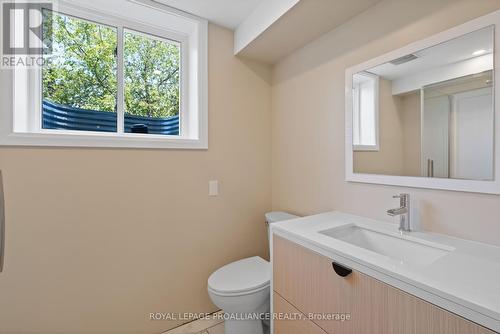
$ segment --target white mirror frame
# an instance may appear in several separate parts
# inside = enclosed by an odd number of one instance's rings
[[[500,10],[499,10],[419,41],[357,65],[346,69],[345,87],[345,181],[409,187],[435,189],[494,194],[500,194],[500,103],[496,103],[500,100],[500,71],[496,64],[500,64],[500,33],[496,33],[500,25]],[[494,26],[494,131],[494,180],[490,181],[451,179],[372,174],[354,173],[353,166],[352,119],[352,78],[353,74],[364,71],[398,58],[461,36],[489,26]]]

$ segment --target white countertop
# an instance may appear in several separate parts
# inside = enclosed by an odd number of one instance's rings
[[[329,212],[322,214],[289,220],[277,223],[271,225],[272,232],[352,268],[398,288],[495,331],[500,332],[500,247],[427,232],[411,232],[404,234],[402,238],[414,238],[447,246],[454,250],[432,263],[418,266],[399,262],[390,258],[320,233],[322,231],[348,224],[353,224],[386,233],[399,233],[397,225],[338,212]]]

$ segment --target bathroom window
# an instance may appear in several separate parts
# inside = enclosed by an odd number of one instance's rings
[[[369,73],[363,73],[353,75],[353,142],[354,150],[363,151],[375,151],[379,150],[378,133],[378,87],[379,85],[377,76]]]
[[[120,16],[103,15],[84,8],[65,4],[53,9],[42,9],[42,36],[44,43],[50,43],[51,47],[43,52],[41,66],[13,69],[14,105],[12,119],[12,131],[0,134],[0,144],[15,145],[170,148],[207,148],[207,102],[206,98],[207,22],[201,19],[169,11],[168,7],[143,5],[138,1],[125,3],[129,10],[120,11]],[[104,14],[114,9],[107,2],[101,2]],[[149,20],[142,19],[147,13]]]

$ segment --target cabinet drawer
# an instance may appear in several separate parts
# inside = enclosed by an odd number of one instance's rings
[[[273,243],[273,262],[274,290],[304,314],[313,313],[320,315],[345,314],[350,314],[350,320],[344,321],[318,319],[313,321],[329,333],[356,334],[470,334],[493,334],[494,332],[418,298],[361,273],[354,271],[346,277],[341,277],[333,270],[332,260],[307,249],[283,238],[274,236]]]
[[[275,313],[283,318],[274,320],[274,334],[323,334],[327,333],[311,321],[301,317],[301,320],[292,320],[294,315],[302,314],[278,294],[274,292],[273,298],[274,312]],[[287,315],[288,318],[282,317]]]

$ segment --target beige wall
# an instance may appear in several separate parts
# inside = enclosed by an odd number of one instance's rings
[[[0,167],[4,174],[6,205],[6,251],[4,272],[0,274],[0,334],[57,333],[158,333],[173,326],[173,322],[149,320],[149,312],[206,312],[215,310],[206,292],[206,280],[211,272],[226,263],[247,256],[267,254],[267,240],[263,214],[270,209],[271,198],[270,123],[270,85],[258,75],[233,55],[233,36],[231,31],[209,25],[209,151],[21,148],[0,148]],[[208,197],[208,182],[211,178],[220,180],[220,197]],[[0,100],[2,113],[8,111],[9,103],[7,92]],[[8,83],[3,82],[2,88],[7,89]]]
[[[419,202],[422,224],[425,229],[500,245],[500,225],[496,212],[500,204],[500,196],[477,194],[350,183],[344,182],[344,77],[346,68],[492,11],[500,9],[500,2],[496,0],[467,0],[463,1],[443,0],[385,0],[337,29],[330,32],[280,62],[274,69],[274,81],[272,93],[272,159],[273,209],[289,211],[300,214],[311,214],[334,209],[391,221],[384,212],[398,203],[390,196],[397,192],[410,191]]]

